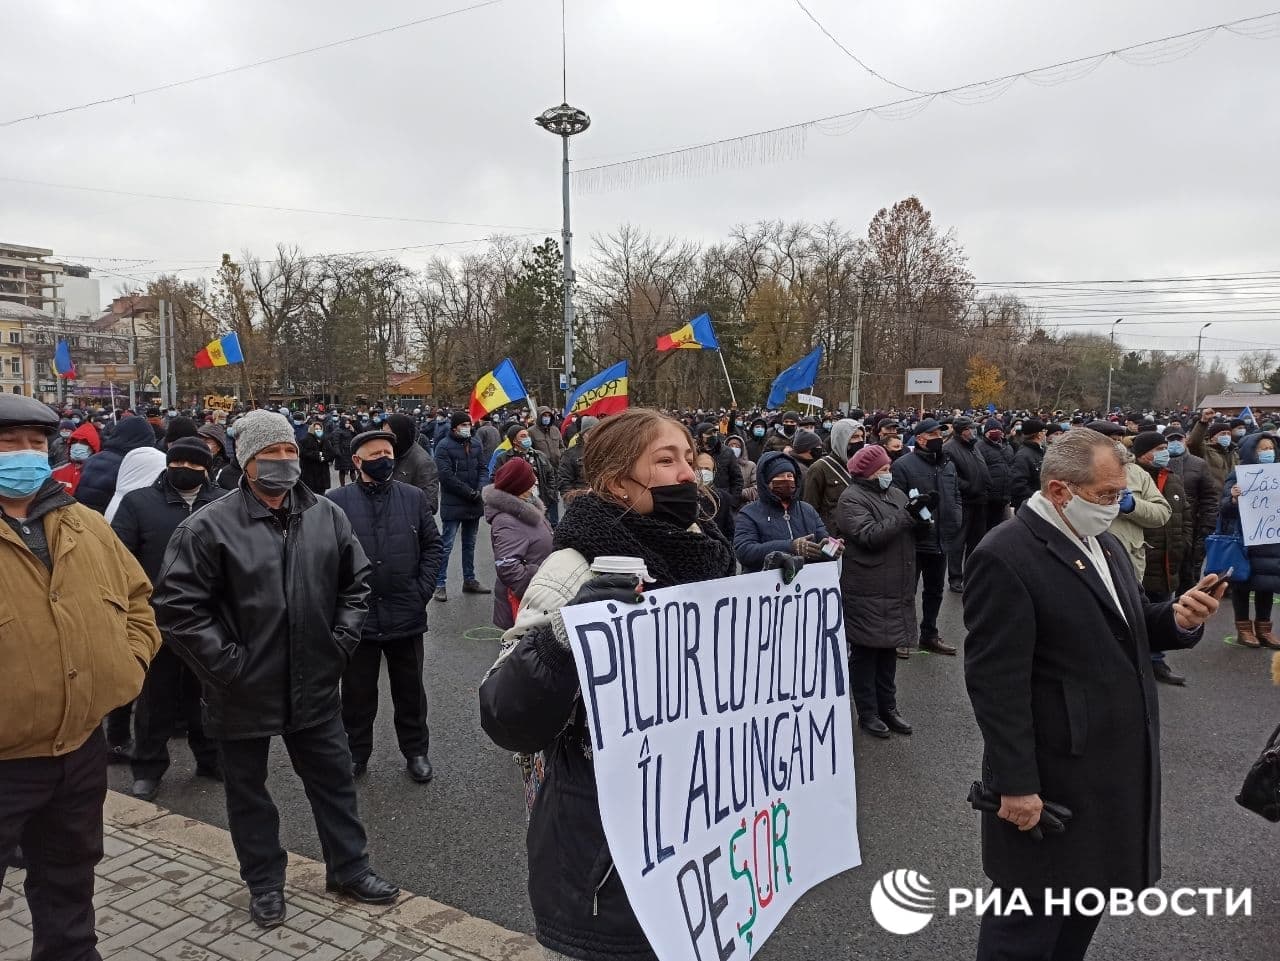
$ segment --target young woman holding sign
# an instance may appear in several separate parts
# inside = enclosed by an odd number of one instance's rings
[[[1243,646],[1256,648],[1262,646],[1280,650],[1280,644],[1274,638],[1271,617],[1274,595],[1280,588],[1280,544],[1261,544],[1246,548],[1252,574],[1247,582],[1232,581],[1231,593],[1234,610],[1237,642]],[[1245,438],[1240,445],[1240,466],[1276,462],[1277,438],[1266,434],[1255,434]],[[1221,517],[1236,524],[1240,523],[1239,500],[1243,492],[1238,481],[1236,467],[1226,478],[1221,504]],[[1252,592],[1256,618],[1250,620],[1250,596]]]
[[[549,557],[526,593],[513,631],[520,639],[505,650],[479,689],[482,726],[498,746],[526,754],[544,753],[546,778],[535,798],[528,830],[529,889],[538,939],[549,951],[582,961],[646,960],[654,956],[613,867],[600,816],[585,710],[579,694],[574,658],[561,622],[551,614],[561,605],[609,600],[638,602],[636,575],[593,575],[589,565],[599,557],[616,555],[643,560],[654,589],[729,576],[737,571],[732,548],[699,503],[706,489],[698,483],[690,434],[679,422],[653,410],[633,409],[605,419],[594,428],[582,460],[589,489],[571,503],[554,534],[555,553]],[[522,634],[522,624],[537,624]]]

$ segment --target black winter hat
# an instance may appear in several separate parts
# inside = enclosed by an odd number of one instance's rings
[[[1166,439],[1158,432],[1154,430],[1143,430],[1133,437],[1131,447],[1134,457],[1139,458],[1158,447],[1167,443]]]
[[[1030,437],[1040,433],[1046,430],[1047,426],[1044,422],[1036,418],[1032,418],[1023,420],[1022,429],[1022,433],[1024,437]]]
[[[394,434],[393,449],[394,454],[397,458],[403,456],[416,441],[417,437],[417,426],[412,417],[401,413],[396,413],[387,418],[385,426]]]
[[[183,438],[195,437],[198,432],[198,426],[193,419],[183,416],[171,418],[166,429],[164,440],[166,447]]]
[[[450,427],[451,431],[464,424],[469,424],[472,420],[469,413],[460,411],[450,415]]]
[[[167,465],[177,460],[198,464],[207,470],[212,467],[213,457],[206,444],[195,436],[179,438],[169,445],[165,456]]]
[[[1125,428],[1119,424],[1105,420],[1095,420],[1086,425],[1087,429],[1093,430],[1106,436],[1113,437],[1121,436],[1125,434]]]

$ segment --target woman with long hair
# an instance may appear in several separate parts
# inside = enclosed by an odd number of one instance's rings
[[[530,756],[541,752],[546,779],[536,791],[527,836],[530,895],[538,939],[551,955],[588,961],[645,961],[655,957],[630,905],[614,867],[601,822],[586,716],[567,634],[555,609],[562,605],[607,600],[638,602],[636,578],[617,575],[592,576],[589,565],[597,556],[620,555],[643,559],[655,589],[728,576],[737,571],[732,547],[700,504],[706,488],[697,481],[691,435],[681,423],[654,410],[632,409],[601,421],[593,430],[582,461],[589,489],[571,502],[554,533],[554,551],[527,590],[509,644],[479,688],[483,728],[498,746]]]

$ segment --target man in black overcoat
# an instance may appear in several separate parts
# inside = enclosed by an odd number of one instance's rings
[[[1090,888],[1142,890],[1160,878],[1160,767],[1158,705],[1149,652],[1196,645],[1225,585],[1209,588],[1210,577],[1172,601],[1149,603],[1139,585],[1124,548],[1106,531],[1126,484],[1124,465],[1111,439],[1082,428],[1068,432],[1045,453],[1039,489],[1016,516],[989,533],[967,562],[964,598],[966,685],[984,741],[982,783],[1001,798],[999,812],[981,815],[984,872],[1003,891],[1021,888],[1035,916],[984,914],[977,953],[978,961],[1084,958],[1100,917],[1045,915],[1044,892]],[[1074,815],[1064,833],[1033,837],[1045,798],[1066,806]]]

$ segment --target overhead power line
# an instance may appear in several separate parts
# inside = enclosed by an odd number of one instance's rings
[[[1000,97],[1020,79],[1041,86],[1054,86],[1084,78],[1113,57],[1135,66],[1155,66],[1188,56],[1222,30],[1243,38],[1266,40],[1280,37],[1280,10],[1261,15],[1227,22],[985,80],[963,84],[865,108],[689,146],[653,152],[620,161],[582,168],[574,173],[574,187],[582,193],[603,192],[720,171],[795,159],[804,154],[808,131],[815,130],[831,136],[847,135],[870,116],[891,120],[907,120],[919,114],[940,97],[965,105],[991,102]]]
[[[149,94],[158,93],[320,52],[356,43],[495,5],[506,0],[483,0],[472,5],[413,20],[357,35],[328,42],[312,47],[214,71],[195,76],[92,101],[39,112],[0,122],[0,128],[133,99]]]
[[[131,197],[135,198],[271,211],[373,220],[451,226],[464,226],[503,230],[518,230],[540,232],[543,228],[536,228],[526,225],[492,224],[353,212],[291,207],[276,205],[148,193],[79,185],[55,183],[4,176],[0,176],[0,181],[25,185]]]
[[[846,57],[850,59],[870,75],[895,88],[909,93],[923,95],[931,92],[913,88],[897,83],[871,67],[854,53],[843,43],[821,22],[817,18],[801,0],[792,0],[795,4],[805,15]]]

